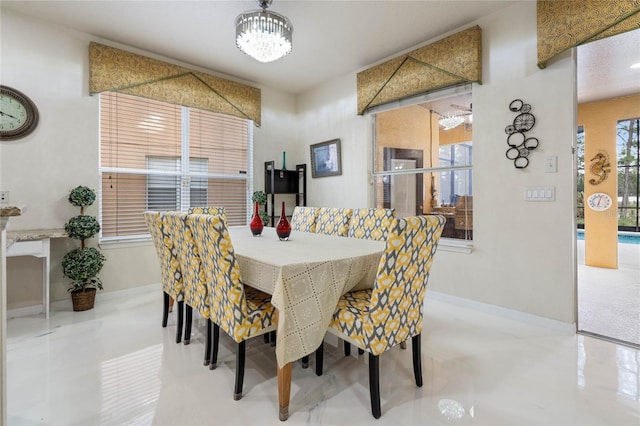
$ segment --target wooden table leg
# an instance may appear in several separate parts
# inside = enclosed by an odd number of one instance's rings
[[[279,418],[282,422],[288,420],[290,395],[292,372],[292,363],[288,363],[282,367],[278,367],[277,373],[278,383],[279,411]]]
[[[281,367],[278,364],[277,372],[278,388],[279,410],[279,419],[282,421],[287,421],[289,414],[289,407],[292,372],[292,363],[290,362]],[[278,321],[278,309],[275,313],[276,325]]]

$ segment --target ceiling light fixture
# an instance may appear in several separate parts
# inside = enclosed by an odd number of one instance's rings
[[[443,126],[445,130],[449,130],[454,128],[458,126],[464,122],[464,118],[460,116],[447,114],[438,120],[439,125]]]
[[[630,66],[630,68],[635,69],[639,69],[640,67],[640,62],[636,63],[634,63],[634,64]]]
[[[290,21],[284,16],[274,12],[270,12],[266,10],[271,4],[273,0],[258,0],[258,4],[263,9],[248,11],[241,14],[235,19],[236,31],[236,45],[241,51],[259,61],[265,63],[275,61],[290,53],[292,49],[292,37],[293,27]]]

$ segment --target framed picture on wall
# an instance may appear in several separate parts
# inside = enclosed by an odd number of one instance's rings
[[[314,144],[310,146],[312,178],[342,175],[341,166],[341,154],[340,139],[334,139],[322,143]]]

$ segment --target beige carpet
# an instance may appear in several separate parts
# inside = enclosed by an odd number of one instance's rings
[[[578,241],[578,330],[588,332],[631,343],[640,346],[640,245],[634,244],[618,244],[619,269],[610,269],[584,266],[584,241]]]

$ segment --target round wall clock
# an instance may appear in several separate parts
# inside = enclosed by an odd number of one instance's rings
[[[588,197],[587,202],[588,207],[596,211],[603,211],[608,209],[612,204],[612,198],[608,194],[604,193],[594,193]]]
[[[25,95],[19,91],[0,84],[0,141],[19,139],[28,135],[35,129],[38,123],[38,111],[34,103]]]

